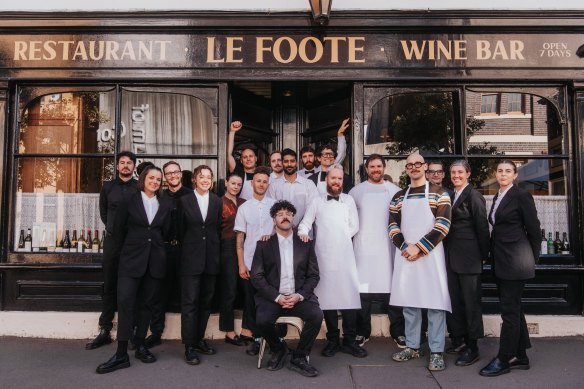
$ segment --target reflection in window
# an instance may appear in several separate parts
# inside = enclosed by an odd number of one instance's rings
[[[535,95],[514,93],[483,94],[470,91],[466,91],[466,105],[467,153],[472,154],[538,155],[559,154],[564,154],[566,149],[563,139],[563,133],[559,115],[555,107],[546,99]],[[522,111],[522,115],[514,114],[506,114],[490,116],[483,114],[485,98],[489,96],[499,96],[503,102],[507,101],[510,109]]]
[[[122,119],[121,150],[129,150],[137,154],[189,155],[196,154],[217,154],[217,127],[211,109],[200,99],[186,95],[166,93],[136,92],[124,91],[122,98]]]
[[[195,168],[200,165],[207,165],[212,169],[214,177],[214,185],[217,180],[218,173],[217,170],[217,160],[211,159],[181,159],[173,158],[172,160],[179,164],[183,172],[188,171],[192,173]],[[146,158],[145,160],[152,162],[156,166],[162,168],[166,162],[170,161],[170,159],[160,159]],[[167,187],[166,181],[163,178],[163,188],[166,189]],[[186,179],[185,174],[183,174],[183,180]]]
[[[487,115],[495,115],[498,113],[499,99],[499,94],[483,94],[481,97],[480,113]]]
[[[453,153],[454,149],[454,122],[453,93],[412,93],[389,96],[382,99],[373,106],[368,122],[365,127],[365,154],[379,153],[384,154],[407,154],[416,149],[420,149],[420,151],[434,154]]]
[[[114,137],[109,135],[114,134],[115,110],[115,91],[109,92],[86,92],[62,93],[42,96],[29,103],[24,111],[20,123],[18,153],[61,154],[94,153],[114,153]]]

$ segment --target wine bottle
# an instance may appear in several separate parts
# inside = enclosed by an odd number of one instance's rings
[[[50,252],[54,252],[56,251],[57,243],[58,245],[57,239],[55,236],[55,231],[51,229],[48,231],[47,246],[47,251]]]
[[[546,230],[542,229],[541,244],[541,255],[547,255],[548,253],[548,249],[547,240],[545,236],[545,231]]]
[[[103,253],[105,237],[106,237],[106,232],[104,229],[102,232],[102,236],[100,244],[100,251],[98,252]]]
[[[71,247],[71,241],[69,235],[69,230],[66,230],[64,239],[63,240],[63,251],[65,252],[69,252]]]
[[[561,253],[561,248],[562,242],[560,239],[559,231],[556,231],[556,238],[554,242],[555,250],[556,255]]]
[[[569,255],[570,253],[569,247],[569,243],[567,239],[567,233],[565,232],[563,232],[563,236],[561,250],[561,254],[565,255]]]
[[[31,228],[27,229],[27,234],[24,240],[24,251],[29,252],[33,251],[32,250],[32,241]]]
[[[80,253],[84,252],[85,247],[86,243],[85,241],[84,234],[83,230],[80,230],[80,237],[77,243],[77,252]]]
[[[62,230],[58,230],[58,235],[57,235],[55,252],[62,252],[63,250],[63,241]]]
[[[70,251],[71,252],[77,252],[77,245],[78,243],[77,234],[76,230],[73,230],[73,235],[71,240]]]
[[[18,243],[18,247],[17,251],[24,251],[25,247],[25,240],[24,231],[25,230],[21,229]]]
[[[92,242],[92,252],[95,253],[99,253],[100,247],[99,233],[98,230],[95,230],[94,233],[95,234],[94,238]]]
[[[92,252],[92,245],[91,234],[91,230],[87,230],[87,241],[86,239],[84,251],[87,252]]]
[[[547,244],[548,250],[548,254],[553,255],[557,252],[555,252],[555,247],[551,232],[549,232]]]

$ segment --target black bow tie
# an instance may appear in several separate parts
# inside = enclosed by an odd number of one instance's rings
[[[305,170],[305,174],[313,174],[315,173],[314,169],[310,170]]]
[[[338,196],[334,197],[336,196],[327,195],[327,201],[332,200],[334,200],[339,201],[339,197]]]

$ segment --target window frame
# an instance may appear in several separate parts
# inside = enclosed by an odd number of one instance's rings
[[[496,116],[500,115],[501,95],[500,93],[482,93],[481,96],[481,101],[479,115],[482,116]],[[487,99],[490,97],[495,97],[494,107],[496,111],[492,112],[483,112],[483,106],[486,108],[494,104],[483,104],[483,98]]]

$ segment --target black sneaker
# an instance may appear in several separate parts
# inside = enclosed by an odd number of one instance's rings
[[[281,346],[280,350],[276,352],[272,352],[271,359],[268,361],[267,370],[272,371],[280,370],[285,364],[287,355],[288,355],[289,351],[286,344],[284,342]]]
[[[87,343],[85,347],[86,350],[90,350],[98,348],[106,344],[108,344],[112,343],[112,341],[109,330],[101,329],[100,332],[96,338],[90,342]]]
[[[340,349],[341,352],[349,354],[355,357],[362,358],[367,357],[368,354],[366,350],[358,345],[356,341],[348,344],[343,344]]]
[[[365,343],[367,343],[370,339],[367,337],[361,335],[357,335],[355,339],[357,343],[360,347],[363,347]]]
[[[455,363],[458,366],[468,366],[473,364],[479,360],[479,356],[478,349],[476,351],[472,351],[470,347],[466,347],[462,352],[462,353]]]
[[[306,357],[300,357],[298,358],[293,358],[290,362],[288,368],[293,371],[295,371],[302,375],[306,377],[315,377],[319,374],[318,370],[308,363]]]
[[[397,337],[394,337],[393,339],[394,341],[399,348],[404,349],[406,348],[406,340],[405,336],[401,335]]]
[[[339,343],[338,342],[328,341],[324,349],[322,350],[321,355],[327,357],[332,357],[339,351],[340,347]]]

